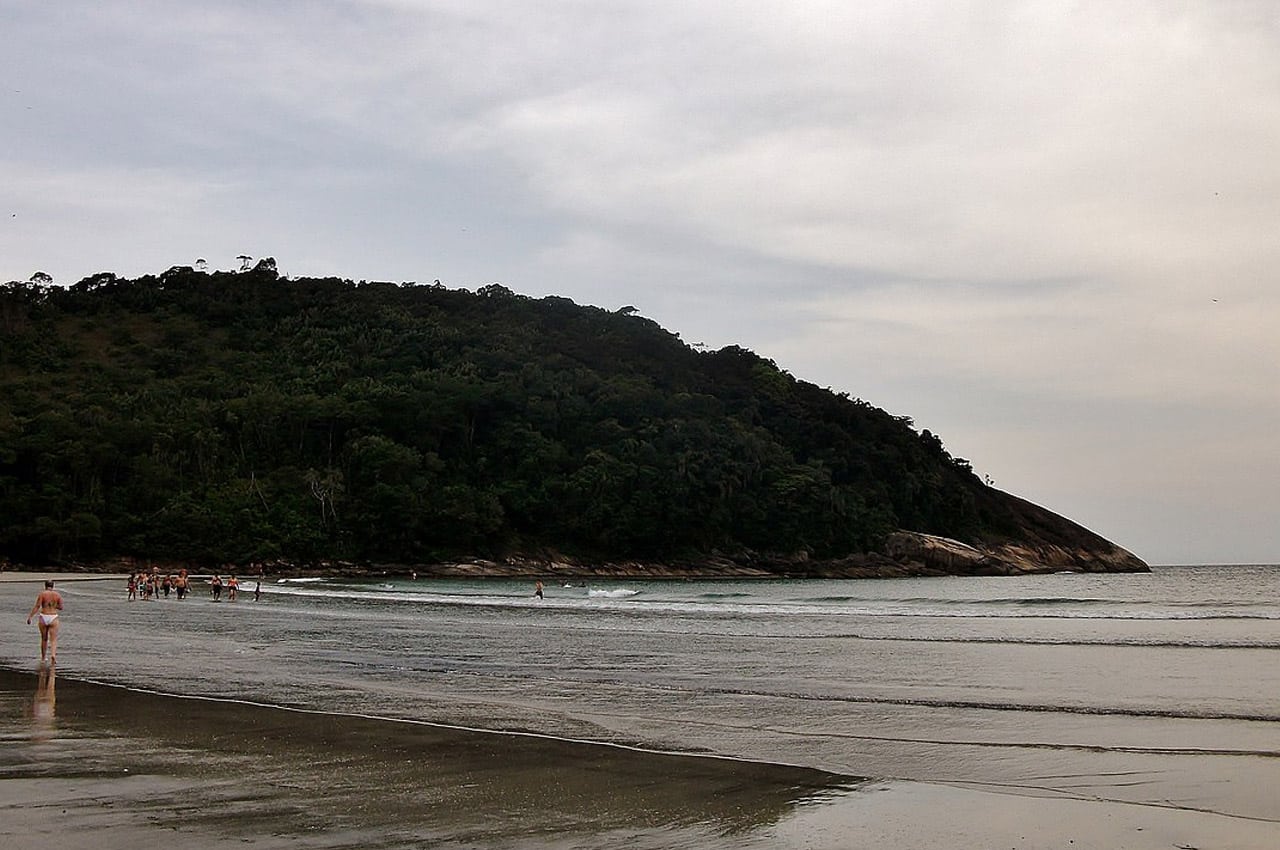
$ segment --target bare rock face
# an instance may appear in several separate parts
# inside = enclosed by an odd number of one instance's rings
[[[908,570],[951,575],[1011,575],[1062,571],[1111,572],[1149,571],[1149,567],[1129,552],[1107,541],[1082,540],[1078,547],[1044,542],[1033,543],[1011,542],[972,545],[948,538],[915,532],[901,531],[890,535],[886,541],[884,554]]]
[[[1014,543],[1008,543],[990,547],[991,557],[1009,564],[1015,571],[1024,573],[1068,570],[1087,572],[1149,572],[1149,566],[1125,549],[1113,544],[1102,547],[1078,548],[1048,544],[1034,545]]]
[[[916,532],[900,531],[889,535],[884,544],[884,554],[894,561],[907,567],[913,567],[927,572],[951,575],[980,574],[1002,574],[1010,571],[1008,564],[973,546],[950,538]]]
[[[915,562],[945,572],[973,572],[987,566],[991,559],[971,545],[932,534],[921,534],[916,531],[898,531],[884,540],[884,554],[898,562]]]

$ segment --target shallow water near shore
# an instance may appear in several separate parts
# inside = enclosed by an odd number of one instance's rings
[[[131,735],[157,744],[158,774],[192,792],[188,764],[202,765],[228,802],[216,806],[321,846],[346,846],[348,830],[374,826],[390,846],[838,847],[865,846],[1058,846],[1093,839],[1095,846],[1272,848],[1280,816],[1280,568],[1162,568],[1149,575],[871,581],[549,582],[540,601],[527,582],[423,580],[263,582],[263,600],[212,603],[204,592],[184,601],[125,602],[122,581],[60,583],[67,604],[59,663],[56,734],[38,742],[35,630],[13,616],[0,622],[0,663],[22,673],[6,678],[6,737],[0,760],[0,806],[38,777],[12,757],[32,747],[55,753],[126,748]],[[104,693],[161,701],[162,709],[127,708],[172,717],[183,732],[159,734],[92,713]],[[295,832],[314,812],[282,790],[333,786],[314,829]],[[36,585],[0,584],[0,605],[25,614]],[[236,707],[190,697],[225,698],[291,709]],[[73,775],[70,762],[58,762],[48,779]],[[121,687],[182,695],[182,700],[133,693]],[[386,806],[361,801],[386,789]]]

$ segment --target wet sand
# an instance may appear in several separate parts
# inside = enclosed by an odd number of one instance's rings
[[[1277,825],[1177,810],[1014,795],[963,786],[864,781],[808,769],[695,756],[660,754],[526,736],[463,731],[420,724],[144,693],[41,673],[0,670],[0,844],[109,850],[171,842],[188,849],[236,846],[343,848],[459,847],[796,848],[1126,848],[1229,847],[1257,850],[1274,847]]]
[[[794,807],[851,787],[849,780],[818,771],[712,758],[663,755],[614,747],[575,744],[544,738],[463,731],[407,722],[322,714],[240,703],[164,696],[38,674],[0,670],[0,731],[6,746],[0,762],[0,836],[51,835],[63,827],[84,838],[57,846],[126,846],[139,837],[177,832],[186,847],[250,841],[262,846],[317,846],[404,847],[421,845],[509,846],[516,839],[550,847],[617,832],[635,838],[672,831],[713,836],[747,835],[778,822]]]
[[[407,721],[149,693],[77,679],[73,641],[61,676],[31,666],[0,670],[0,847],[44,845],[91,850],[167,845],[199,849],[249,845],[265,848],[630,848],[817,850],[860,847],[911,850],[1079,848],[1274,850],[1280,824],[1165,805],[1136,804],[971,783],[867,780],[812,769],[688,754],[666,754],[524,734],[473,731]],[[5,574],[3,580],[30,581],[33,595],[43,577]]]

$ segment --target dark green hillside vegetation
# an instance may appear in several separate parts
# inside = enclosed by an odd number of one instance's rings
[[[249,272],[208,274],[183,267],[129,281],[102,273],[67,288],[13,282],[0,289],[0,554],[25,563],[95,562],[121,556],[217,563],[262,561],[426,564],[474,556],[498,560],[515,556],[695,564],[712,557],[744,564],[810,564],[880,551],[889,533],[905,529],[990,544],[1019,541],[1029,507],[986,487],[930,433],[916,434],[908,420],[793,378],[771,362],[739,347],[701,353],[632,311],[607,312],[559,298],[529,299],[494,285],[474,293],[431,286],[281,278],[268,260]],[[1071,547],[1075,526],[1048,523],[1039,542]]]

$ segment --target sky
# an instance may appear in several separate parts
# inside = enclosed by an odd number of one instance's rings
[[[1070,2],[647,0],[354,0],[0,1],[0,282],[46,272],[63,286],[104,270],[131,277],[207,259],[210,269],[238,269],[237,256],[275,257],[282,275],[421,282],[471,289],[496,282],[529,296],[557,295],[609,309],[631,305],[692,345],[749,347],[798,378],[856,396],[933,432],[997,486],[1068,516],[1155,564],[1280,562],[1280,5],[1272,0],[1117,0]]]

